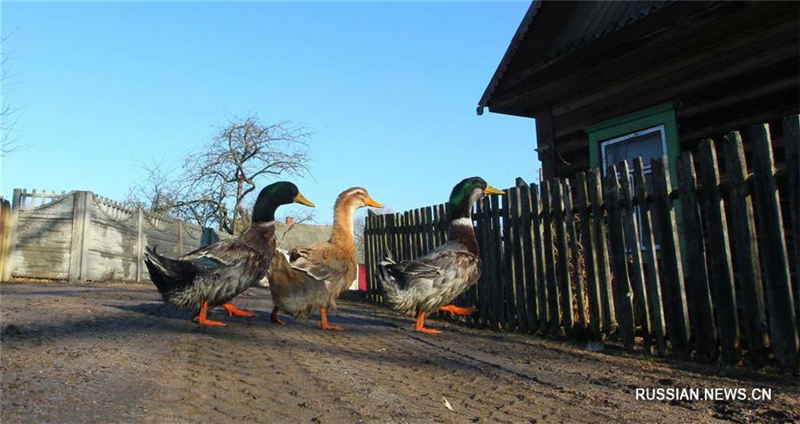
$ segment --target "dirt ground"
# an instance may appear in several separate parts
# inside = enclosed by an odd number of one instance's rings
[[[315,327],[318,321],[291,321],[284,327],[268,322],[271,305],[266,289],[251,289],[233,303],[258,313],[254,318],[226,317],[220,308],[211,315],[229,324],[222,328],[199,327],[188,316],[165,307],[152,286],[124,284],[2,283],[0,287],[0,316],[2,328],[0,420],[4,423],[37,422],[81,423],[86,422],[345,422],[538,422],[790,422],[800,420],[800,390],[796,376],[763,375],[744,370],[730,370],[619,352],[613,349],[591,353],[582,346],[528,336],[471,329],[432,319],[429,326],[445,330],[441,335],[423,335],[412,331],[411,319],[366,303],[344,300],[330,321],[345,328],[345,332],[324,332]],[[772,388],[772,401],[636,401],[634,391],[637,387],[747,388]]]

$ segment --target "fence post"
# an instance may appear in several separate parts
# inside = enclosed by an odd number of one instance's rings
[[[142,273],[144,247],[143,230],[143,221],[144,215],[142,207],[137,207],[137,252],[136,275],[136,281],[141,283],[142,277]]]
[[[18,218],[19,211],[21,207],[22,189],[14,189],[13,192],[10,214],[10,221],[7,227],[8,235],[7,233],[6,245],[4,246],[5,258],[3,266],[0,270],[0,276],[4,282],[11,279],[13,269],[15,265],[15,255],[14,255],[16,244],[16,225]]]
[[[85,279],[88,251],[88,244],[86,241],[89,231],[90,222],[89,199],[91,192],[87,191],[76,191],[73,196],[73,223],[71,239],[70,260],[68,279],[71,282]]]
[[[776,359],[784,367],[796,372],[800,367],[797,327],[793,305],[788,258],[778,192],[774,175],[774,164],[771,138],[766,124],[752,126],[748,130],[748,141],[753,147],[752,167],[759,226],[760,237],[770,242],[759,243],[765,267],[764,274],[766,279],[767,309],[770,326],[770,340]]]
[[[689,303],[692,332],[698,352],[703,356],[706,361],[714,361],[718,356],[717,333],[708,278],[708,272],[706,262],[706,250],[702,233],[701,218],[696,196],[697,192],[697,180],[692,153],[687,151],[679,156],[678,170],[679,194],[681,204],[683,241],[686,253],[685,260],[685,269],[686,275],[685,286]]]
[[[0,277],[5,281],[6,270],[6,262],[9,240],[10,242],[10,225],[11,221],[10,216],[11,212],[10,203],[0,196]]]

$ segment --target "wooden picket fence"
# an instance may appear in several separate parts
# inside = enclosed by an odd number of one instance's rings
[[[800,205],[799,115],[783,120],[782,137],[786,166],[776,172],[768,124],[752,126],[743,137],[736,131],[716,140],[701,140],[696,153],[683,152],[677,165],[677,185],[673,180],[665,157],[650,162],[651,187],[646,184],[646,169],[642,159],[611,165],[604,176],[597,167],[569,178],[542,181],[540,185],[520,182],[503,196],[485,196],[472,213],[482,257],[481,280],[455,302],[474,305],[480,312],[463,320],[470,326],[586,340],[618,340],[626,350],[640,349],[660,355],[671,353],[704,362],[745,363],[757,368],[771,363],[796,372],[798,368],[800,294],[797,281],[800,268]],[[447,205],[441,204],[400,213],[368,216],[365,229],[368,296],[372,301],[382,302],[381,290],[374,276],[375,265],[388,247],[401,261],[418,257],[446,240]]]

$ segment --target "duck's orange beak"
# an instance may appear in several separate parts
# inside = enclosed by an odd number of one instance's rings
[[[305,205],[305,206],[314,207],[315,205],[303,196],[303,195],[299,193],[293,199],[294,203],[297,203]]]
[[[504,195],[505,193],[501,190],[499,190],[491,186],[487,186],[484,190],[484,194],[486,195],[489,194]]]
[[[383,205],[379,203],[368,197],[365,201],[365,205],[368,206],[372,207],[381,208],[383,207]]]

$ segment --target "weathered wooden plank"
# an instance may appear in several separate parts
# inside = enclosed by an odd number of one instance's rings
[[[523,277],[525,285],[525,295],[526,327],[529,332],[534,332],[538,329],[537,314],[537,292],[536,287],[537,265],[534,249],[533,224],[531,197],[531,189],[529,185],[525,184],[524,186],[519,186],[520,194],[520,210],[519,208],[521,243],[522,246],[521,255],[523,262]]]
[[[782,123],[783,131],[783,140],[785,149],[789,186],[790,207],[792,218],[792,230],[794,246],[794,278],[796,310],[796,316],[798,328],[800,328],[800,115],[793,115],[784,118]]]
[[[644,170],[644,164],[641,157],[636,157],[634,161],[634,180],[637,191],[637,197],[641,219],[641,235],[643,242],[646,277],[646,288],[651,314],[651,326],[656,342],[656,348],[658,355],[662,356],[666,355],[666,348],[664,315],[658,261],[653,226],[652,214],[647,201],[648,193]]]
[[[565,220],[570,254],[571,272],[573,276],[572,281],[575,287],[574,297],[576,298],[576,304],[578,311],[577,335],[584,335],[588,324],[586,308],[586,302],[584,286],[584,274],[581,268],[581,256],[580,243],[578,238],[578,234],[575,223],[576,218],[573,211],[572,190],[569,179],[563,179],[563,198],[565,209]]]
[[[441,242],[442,243],[446,242],[448,238],[449,220],[449,203],[444,203],[439,205],[440,218],[441,225],[439,229],[440,232]]]
[[[424,256],[428,251],[428,244],[429,246],[428,237],[429,233],[428,224],[429,223],[426,219],[426,211],[430,208],[426,207],[418,208],[416,214],[417,212],[418,225],[417,229],[418,233],[419,255]]]
[[[664,299],[665,321],[670,341],[673,349],[683,356],[689,356],[691,347],[689,343],[691,333],[684,278],[682,257],[675,208],[670,196],[672,188],[666,156],[651,161],[653,185],[655,220],[662,236],[661,244],[662,264],[664,279],[661,287]]]
[[[477,307],[479,301],[478,292],[478,288],[477,284],[473,284],[463,293],[459,297],[457,305],[473,306]],[[454,317],[455,319],[473,327],[477,325],[477,314],[473,314],[473,315],[465,317]],[[474,229],[474,219],[472,223]]]
[[[374,258],[376,262],[381,259],[384,254],[386,249],[389,248],[391,241],[391,234],[389,229],[393,224],[394,214],[379,214],[376,221],[379,228],[378,237],[376,238],[377,244],[375,251],[376,256]],[[376,283],[375,291],[376,295],[376,301],[382,304],[384,301],[383,289],[377,281]]]
[[[502,263],[501,240],[501,228],[499,222],[499,199],[494,196],[489,196],[489,207],[487,210],[487,217],[490,223],[490,230],[488,234],[488,238],[490,250],[490,255],[488,259],[492,264],[493,273],[492,296],[495,329],[499,329],[503,328],[504,313],[503,284],[503,278],[502,274],[503,270]]]
[[[471,287],[472,303],[476,309],[480,309],[479,305],[483,302],[480,284],[476,283]],[[466,320],[474,327],[478,328],[483,327],[483,318],[481,313],[472,313]],[[479,227],[477,229],[476,214],[479,209],[479,202],[473,205],[472,212],[473,227],[475,231],[476,237],[479,237]],[[444,213],[444,205],[440,205],[442,213]]]
[[[433,206],[426,208],[427,219],[428,223],[428,241],[426,253],[433,249],[439,245],[438,238],[438,223],[436,222],[435,211],[438,205],[433,205]]]
[[[514,286],[513,253],[516,247],[513,242],[512,227],[510,212],[510,189],[506,189],[505,194],[502,198],[502,204],[501,215],[502,219],[501,226],[502,232],[501,236],[502,268],[503,269],[501,290],[503,302],[503,317],[504,329],[510,330],[516,328],[516,320],[513,307],[514,291]]]
[[[397,214],[393,213],[388,213],[386,218],[387,224],[385,231],[387,235],[387,246],[379,247],[381,246],[376,247],[377,250],[376,257],[379,258],[383,255],[384,249],[388,249],[392,254],[395,259],[399,258],[399,249],[397,239],[398,239],[396,226],[397,224]]]
[[[418,255],[417,254],[417,246],[415,238],[415,227],[416,223],[414,217],[414,213],[413,209],[404,213],[406,237],[408,238],[408,248],[406,261],[407,260],[415,259]]]
[[[432,249],[442,244],[441,224],[442,218],[441,219],[439,204],[431,206],[431,211],[432,213],[431,217],[432,233]]]
[[[588,188],[591,207],[591,224],[594,229],[594,235],[592,248],[596,257],[596,272],[599,289],[602,317],[602,330],[605,334],[609,334],[616,323],[616,314],[614,304],[613,287],[611,281],[609,255],[608,257],[607,226],[603,217],[603,210],[604,198],[599,167],[589,170],[588,179]]]
[[[764,306],[764,298],[760,264],[758,258],[758,243],[753,212],[752,198],[747,183],[748,173],[741,136],[738,132],[732,132],[725,143],[726,175],[729,185],[728,193],[730,205],[728,212],[730,216],[730,235],[737,272],[738,285],[741,292],[742,321],[748,348],[748,361],[752,367],[761,368],[768,357],[766,336],[768,331]]]
[[[409,260],[415,258],[415,254],[414,249],[412,228],[413,224],[412,213],[409,211],[403,211],[403,225],[404,253],[402,260]]]
[[[488,280],[486,285],[487,293],[486,299],[488,308],[487,315],[487,323],[490,328],[495,330],[499,329],[499,304],[498,287],[499,283],[498,272],[500,271],[497,266],[495,250],[496,252],[495,228],[492,227],[492,205],[491,198],[487,196],[482,200],[482,219],[481,223],[484,229],[484,237],[485,247],[482,253],[482,259],[486,266],[486,275]]]
[[[375,275],[376,264],[380,259],[383,248],[380,244],[380,233],[381,229],[379,223],[379,215],[369,212],[367,219],[367,224],[370,229],[370,234],[368,240],[368,247],[370,251],[371,272],[369,272],[368,281],[369,285],[368,290],[368,297],[370,301],[378,303],[379,294],[381,289]]]
[[[373,260],[376,265],[383,255],[385,247],[381,245],[382,239],[380,236],[381,226],[381,220],[380,216],[376,214],[371,219],[372,223],[371,224],[373,233],[371,238],[373,253]],[[374,302],[378,303],[381,298],[382,288],[379,282],[376,278],[373,270],[373,283],[370,290],[371,300]],[[396,252],[391,252],[394,256],[395,260],[400,260]]]
[[[766,242],[758,244],[761,250],[761,257],[764,262],[767,293],[767,306],[766,310],[769,315],[771,345],[776,358],[783,367],[794,371],[798,370],[798,327],[795,315],[793,297],[790,284],[788,259],[778,193],[774,175],[774,165],[771,141],[767,124],[751,126],[748,130],[748,141],[752,147],[752,165],[757,214],[760,235]]]
[[[373,226],[378,226],[383,223],[383,228],[374,228],[378,231],[373,237],[374,248],[373,260],[376,264],[385,254],[385,250],[389,249],[394,257],[398,258],[398,249],[396,237],[396,226],[397,214],[389,213],[391,214],[382,214],[380,220],[376,215],[373,219]],[[383,288],[377,281],[373,284],[374,296],[376,301],[383,300]]]
[[[650,351],[652,340],[650,329],[651,323],[644,278],[644,270],[638,223],[637,211],[634,205],[634,195],[631,186],[629,165],[627,161],[621,161],[618,168],[621,176],[620,181],[621,215],[626,251],[630,256],[629,262],[630,266],[629,271],[631,287],[633,291],[634,311],[635,317],[634,326],[640,326],[643,338],[645,351]]]
[[[541,182],[541,190],[543,217],[543,240],[545,256],[547,287],[548,331],[552,334],[558,334],[559,322],[561,313],[559,302],[559,293],[556,275],[555,248],[556,250],[555,241],[553,236],[554,220],[554,216],[553,207],[551,201],[552,197],[551,182],[546,180]],[[554,184],[558,180],[552,180]]]
[[[364,256],[366,271],[366,293],[368,301],[369,299],[369,294],[373,279],[373,272],[374,266],[372,262],[372,258],[373,250],[371,246],[371,234],[370,221],[371,211],[368,211],[365,219],[364,232]],[[139,271],[136,272],[140,275]]]
[[[413,210],[412,209],[413,225],[411,230],[413,235],[414,251],[414,259],[424,255],[423,246],[423,232],[421,218],[421,208],[418,208]]]
[[[599,295],[599,289],[597,276],[596,259],[595,251],[593,247],[595,243],[595,228],[592,224],[592,217],[590,212],[587,188],[586,176],[585,172],[581,171],[576,174],[575,182],[576,186],[576,205],[579,211],[580,217],[581,242],[583,249],[583,255],[585,274],[585,283],[587,291],[587,301],[589,313],[589,327],[592,337],[596,339],[600,339],[601,319],[602,313]]]
[[[419,240],[420,248],[420,256],[425,255],[429,250],[429,244],[430,246],[429,237],[430,231],[429,226],[429,222],[427,219],[427,215],[429,211],[429,207],[419,208],[419,228],[420,242]]]
[[[496,303],[498,315],[498,322],[501,323],[503,329],[507,329],[508,321],[506,305],[506,285],[504,271],[504,261],[503,242],[502,238],[503,234],[502,225],[500,221],[501,213],[501,208],[500,197],[496,195],[490,195],[492,228],[495,230],[492,233],[494,240],[492,244],[494,248],[494,255],[492,259],[495,264],[497,277],[496,294]]]
[[[561,303],[561,324],[567,334],[572,334],[574,325],[574,317],[572,305],[572,295],[571,278],[569,270],[570,256],[565,219],[564,200],[564,188],[562,180],[558,179],[554,179],[551,184],[553,212],[555,216],[554,220],[556,239],[556,249],[558,253],[556,272]]]
[[[697,160],[700,179],[703,187],[701,203],[703,207],[704,217],[703,222],[707,238],[713,303],[717,321],[717,326],[723,360],[730,365],[738,362],[740,352],[739,329],[737,308],[727,224],[725,210],[719,190],[719,174],[715,148],[712,140],[706,139],[700,142]]]
[[[509,199],[510,211],[509,215],[511,219],[512,229],[512,244],[514,245],[513,254],[514,283],[516,324],[519,331],[528,332],[528,317],[526,297],[526,285],[524,269],[526,265],[523,254],[524,248],[524,242],[522,220],[521,191],[527,189],[527,184],[522,187],[514,187],[510,189],[508,195]]]
[[[548,312],[547,281],[545,253],[542,231],[544,225],[542,219],[542,205],[540,199],[540,189],[536,184],[532,184],[531,187],[532,228],[534,241],[534,251],[536,267],[536,275],[535,279],[536,293],[536,313],[537,327],[542,333],[546,333]]]
[[[618,324],[618,332],[626,350],[632,350],[634,339],[634,325],[632,299],[626,255],[621,215],[619,204],[620,196],[616,165],[611,165],[607,171],[603,186],[603,191],[607,209],[608,232],[611,255],[611,264],[613,276],[613,291]],[[623,178],[627,178],[626,174]]]
[[[491,279],[491,267],[487,254],[489,250],[488,239],[489,226],[485,213],[485,208],[488,208],[489,202],[489,198],[485,198],[477,204],[478,215],[476,213],[477,232],[476,234],[482,259],[481,266],[481,276],[478,282],[479,287],[478,290],[480,294],[478,308],[480,312],[480,323],[482,327],[487,327],[491,326],[492,307],[491,298],[492,300]]]
[[[696,175],[691,153],[685,151],[679,158],[678,168],[679,194],[681,203],[683,239],[685,243],[686,260],[686,288],[690,307],[692,330],[699,355],[706,360],[713,360],[717,358],[717,337],[706,265],[706,257],[704,245],[701,220],[696,197],[697,186],[696,181]]]
[[[401,235],[399,233],[398,228],[400,218],[398,214],[394,213],[389,213],[386,218],[387,224],[388,246],[394,256],[398,258],[401,253],[402,243],[400,240]],[[378,247],[377,251],[380,252],[382,248]]]

